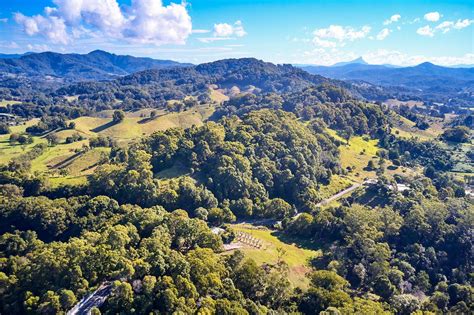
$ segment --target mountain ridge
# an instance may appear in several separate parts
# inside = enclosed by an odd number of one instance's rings
[[[149,69],[159,69],[161,68],[187,66],[191,64],[185,64],[170,60],[160,60],[142,57],[135,57],[127,55],[117,55],[101,50],[96,50],[86,54],[64,54],[53,52],[45,52],[41,53],[25,54],[15,58],[0,58],[0,72],[17,75],[40,77],[50,76],[60,78],[66,81],[99,80],[109,80],[120,76],[124,76],[132,73]]]

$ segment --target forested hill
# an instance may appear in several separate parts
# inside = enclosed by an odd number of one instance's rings
[[[236,86],[241,89],[252,88],[256,88],[265,92],[272,91],[289,91],[295,89],[300,89],[315,84],[332,81],[318,75],[312,75],[302,70],[289,65],[277,65],[252,58],[243,58],[241,59],[226,59],[208,63],[201,64],[193,67],[181,68],[152,70],[136,73],[117,80],[118,84],[147,84],[160,83],[164,81],[174,80],[178,86],[183,83],[194,82],[199,83],[203,81],[208,84],[217,84],[222,88]]]
[[[39,77],[50,76],[56,77],[68,81],[101,80],[111,79],[118,76],[124,76],[139,71],[150,69],[157,69],[176,66],[186,66],[190,64],[183,64],[169,60],[159,60],[112,54],[101,50],[97,50],[86,54],[63,54],[51,52],[24,54],[22,57],[16,56],[9,58],[0,58],[0,72],[8,74]]]
[[[177,99],[182,99],[186,96],[191,95],[208,94],[209,86],[213,85],[219,89],[226,89],[228,93],[234,93],[249,92],[255,94],[273,92],[284,93],[301,91],[306,88],[316,85],[327,84],[345,88],[356,98],[382,99],[388,96],[382,89],[370,85],[358,86],[337,80],[333,80],[317,75],[313,75],[305,71],[290,65],[277,65],[252,58],[243,58],[241,59],[226,59],[194,66],[147,70],[128,75],[110,82],[82,82],[68,86],[58,90],[56,95],[83,95],[82,99],[98,98],[97,93],[106,94],[106,99],[112,99],[126,95],[137,101],[142,101],[146,99],[157,101]]]

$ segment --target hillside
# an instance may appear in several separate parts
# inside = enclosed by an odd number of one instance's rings
[[[39,77],[51,76],[61,78],[67,81],[98,80],[106,80],[136,72],[148,69],[158,69],[162,68],[188,65],[169,60],[157,60],[149,58],[142,58],[112,54],[101,50],[96,50],[86,54],[63,54],[51,52],[25,54],[21,56],[13,55],[0,58],[0,70],[4,75],[9,74]]]

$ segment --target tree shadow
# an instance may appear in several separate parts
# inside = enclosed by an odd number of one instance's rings
[[[282,231],[275,231],[271,233],[271,234],[276,237],[282,242],[287,244],[297,246],[295,247],[306,249],[313,250],[317,251],[322,249],[321,243],[320,242],[316,242],[310,239],[309,237],[304,239],[301,237],[291,235]]]
[[[97,133],[98,133],[107,129],[117,124],[117,122],[114,122],[113,120],[109,122],[95,128],[90,130],[91,131]]]

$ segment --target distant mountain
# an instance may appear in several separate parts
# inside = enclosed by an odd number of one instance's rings
[[[20,56],[13,55],[9,58],[0,58],[0,72],[4,74],[12,74],[33,77],[46,77],[50,76],[62,79],[66,81],[101,80],[109,80],[120,76],[124,76],[139,71],[150,69],[159,69],[180,66],[187,66],[190,64],[184,64],[169,60],[157,60],[149,58],[141,58],[129,56],[116,55],[101,50],[97,50],[86,54],[63,54],[51,52],[28,54]]]
[[[23,56],[28,54],[32,54],[33,53],[16,54],[1,54],[0,52],[0,59],[17,59],[22,57]]]
[[[439,66],[426,62],[416,66],[395,68],[381,65],[371,65],[356,63],[351,63],[337,67],[311,66],[301,67],[305,70],[313,74],[318,74],[329,78],[350,81],[362,81],[381,86],[399,87],[426,92],[434,92],[439,93],[444,92],[455,93],[474,89],[474,68],[452,68]]]
[[[330,67],[335,67],[344,66],[352,64],[357,64],[368,65],[368,63],[361,57],[358,58],[351,61],[345,62],[340,62],[333,65]]]

